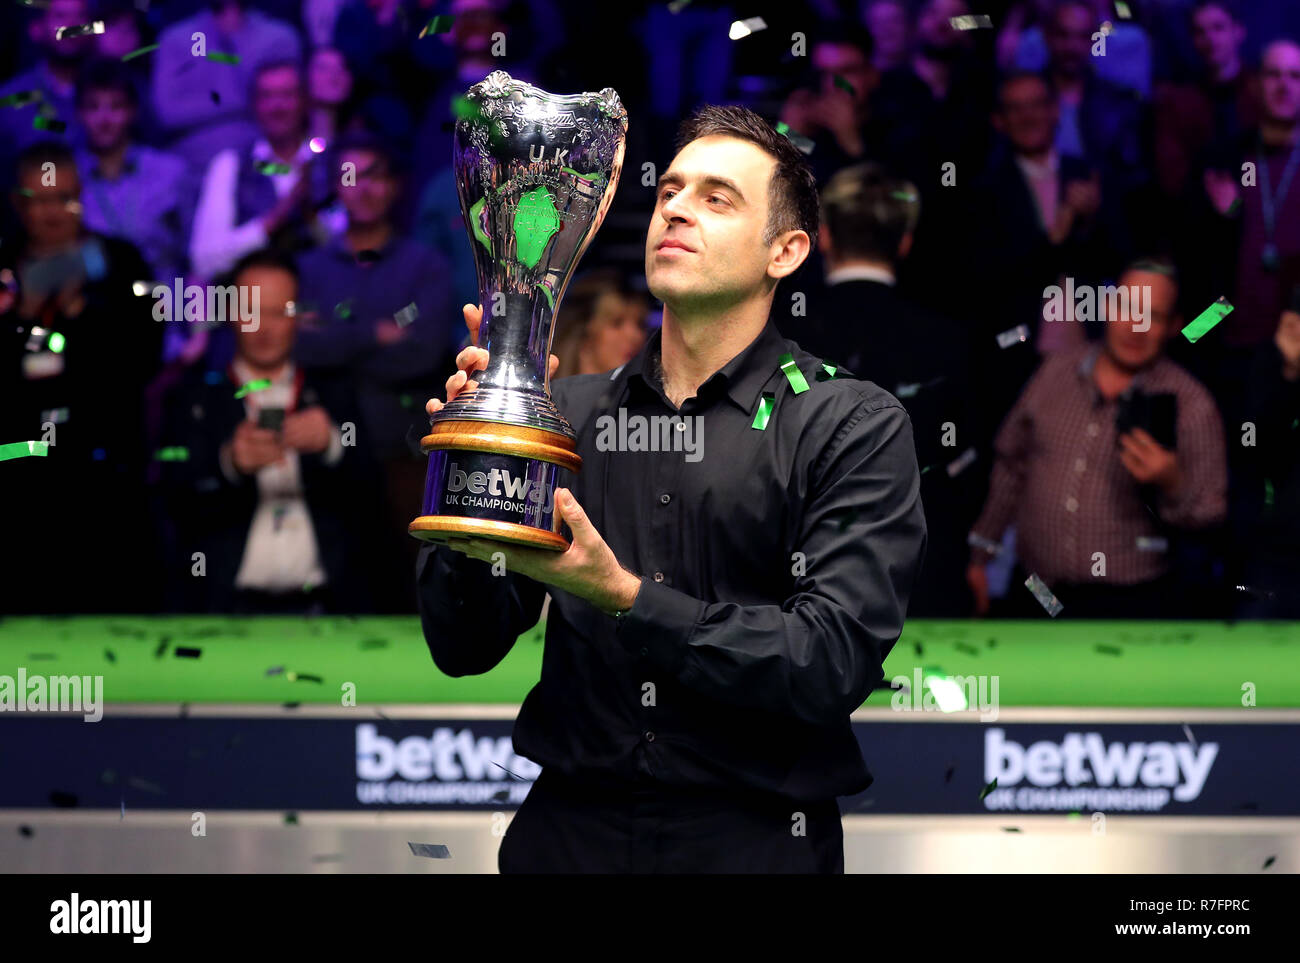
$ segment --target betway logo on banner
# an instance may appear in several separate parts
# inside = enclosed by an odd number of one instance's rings
[[[357,800],[363,804],[482,804],[491,802],[519,804],[541,771],[538,765],[514,753],[510,737],[476,737],[470,727],[456,732],[448,727],[435,728],[431,737],[409,736],[397,741],[379,734],[376,724],[356,725]]]
[[[997,787],[984,798],[986,809],[1024,811],[1160,811],[1171,801],[1190,802],[1199,797],[1218,752],[1218,743],[1168,742],[1103,742],[1100,733],[1067,732],[1060,742],[1041,740],[1026,747],[1008,738],[1002,728],[987,728],[984,741],[984,777],[986,784],[997,779]]]

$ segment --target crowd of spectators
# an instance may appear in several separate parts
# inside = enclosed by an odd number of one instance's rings
[[[0,11],[0,62],[16,65],[0,86],[0,171],[8,201],[0,218],[0,443],[50,441],[49,455],[6,461],[9,561],[2,611],[414,612],[413,540],[405,532],[424,487],[424,400],[437,395],[466,336],[459,308],[480,298],[452,169],[453,98],[497,68],[558,93],[614,87],[629,109],[628,149],[614,207],[563,300],[554,348],[564,375],[611,370],[638,352],[657,314],[643,275],[644,232],[677,123],[700,103],[745,103],[802,144],[823,193],[819,249],[778,291],[772,320],[787,337],[896,395],[912,417],[930,538],[912,616],[1047,616],[1023,582],[1035,574],[1076,617],[1300,617],[1300,134],[1300,10],[1265,0],[1001,0],[973,10],[965,0],[811,0],[590,5],[543,0],[42,0]],[[217,311],[212,289],[257,290],[257,330]],[[1221,298],[1232,311],[1195,342],[1180,332]],[[732,22],[758,16],[763,27],[733,40]]]

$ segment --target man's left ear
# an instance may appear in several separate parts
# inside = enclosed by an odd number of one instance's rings
[[[779,246],[776,254],[769,263],[767,272],[769,276],[779,280],[794,272],[807,258],[811,250],[811,240],[805,231],[796,229],[785,233],[773,242]]]

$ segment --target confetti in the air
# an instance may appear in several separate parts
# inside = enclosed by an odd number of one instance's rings
[[[729,37],[732,41],[741,39],[766,28],[766,24],[762,17],[754,17],[735,21],[730,26]]]
[[[30,103],[41,101],[43,97],[41,90],[28,90],[8,95],[0,99],[0,107],[20,107]]]
[[[786,137],[800,150],[806,154],[810,154],[814,147],[814,142],[810,139],[799,134],[791,130],[789,126],[783,122],[779,122],[776,126],[777,131]]]
[[[394,314],[394,319],[399,327],[404,327],[417,319],[418,315],[418,309],[415,303],[412,302]]]
[[[408,841],[408,845],[415,856],[442,859],[450,858],[450,854],[448,849],[445,845],[439,844],[433,844],[417,843]]]
[[[1054,618],[1063,610],[1063,606],[1043,581],[1035,574],[1031,574],[1024,584],[1033,594],[1050,616]]]
[[[420,39],[428,35],[446,33],[450,30],[454,22],[454,17],[450,15],[438,15],[433,17],[422,29],[417,38]]]
[[[982,801],[988,796],[990,792],[997,788],[998,781],[995,777],[991,782],[984,786],[979,795],[979,800]]]
[[[963,31],[985,28],[992,28],[993,24],[989,15],[964,15],[955,17],[949,19],[950,25],[954,30]]]
[[[42,114],[37,114],[32,121],[32,129],[47,130],[56,133],[63,133],[66,129],[66,123],[56,118]]]
[[[67,37],[75,37],[96,34],[103,34],[105,30],[105,25],[103,21],[96,21],[87,24],[72,26],[60,26],[56,28],[55,36],[56,40],[61,40]]]
[[[1021,324],[1014,328],[1003,332],[997,335],[997,341],[999,348],[1005,349],[1015,344],[1027,341],[1030,332],[1027,325]]]
[[[1226,297],[1221,297],[1198,316],[1182,330],[1182,334],[1186,337],[1189,342],[1194,343],[1216,326],[1229,314],[1234,310],[1233,305],[1227,301]]]
[[[48,443],[41,441],[27,441],[0,445],[0,461],[32,456],[45,458],[48,454]]]
[[[206,59],[228,64],[233,65],[237,65],[241,62],[239,55],[219,52],[207,52]]]
[[[193,647],[185,647],[177,646],[174,651],[175,656],[179,658],[200,658],[202,649]]]
[[[291,165],[281,162],[263,161],[257,163],[256,168],[259,172],[265,175],[273,175],[288,174],[292,170]]]
[[[158,50],[160,45],[157,43],[141,47],[129,52],[121,57],[121,61],[125,62],[152,52]]]
[[[272,385],[270,379],[258,379],[249,382],[237,390],[234,396],[238,400],[250,393],[267,389]]]

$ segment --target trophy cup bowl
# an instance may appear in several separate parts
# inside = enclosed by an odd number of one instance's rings
[[[552,402],[549,392],[549,359],[555,316],[574,268],[601,225],[611,203],[624,159],[627,113],[614,89],[574,95],[553,95],[496,70],[469,89],[457,108],[453,160],[458,194],[475,260],[483,314],[477,344],[489,352],[488,367],[471,375],[478,389],[461,393],[431,417],[430,431],[420,443],[429,460],[422,514],[410,523],[408,533],[424,541],[473,536],[563,552],[571,541],[554,506],[554,491],[581,468],[574,430]]]

